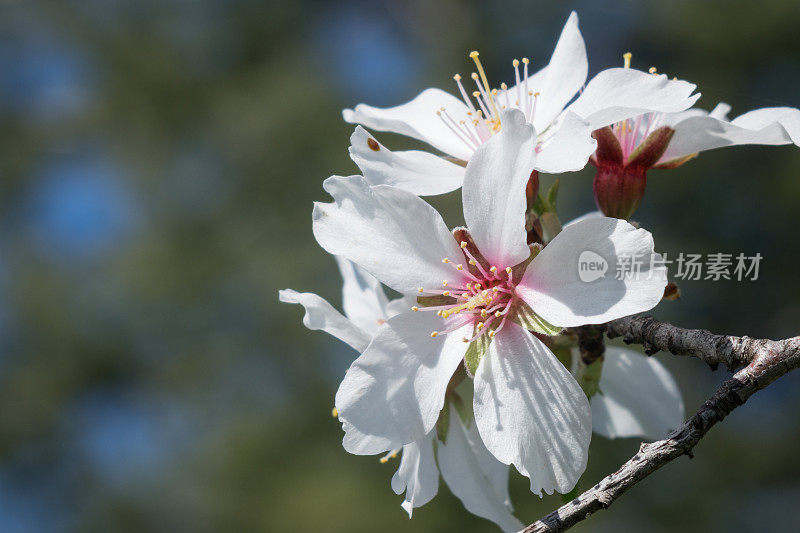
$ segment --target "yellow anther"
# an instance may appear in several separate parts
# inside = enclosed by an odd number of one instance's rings
[[[338,411],[336,407],[334,407],[331,412],[332,417],[337,418],[338,418]]]
[[[478,322],[476,326],[476,327],[479,331],[481,329],[485,326],[484,322]]]
[[[412,305],[411,310],[415,312],[419,311],[419,307],[415,306],[413,306]]]
[[[471,78],[474,80],[478,80],[479,78],[478,74],[474,72],[472,73],[471,74]]]
[[[463,310],[467,310],[471,311],[479,307],[485,306],[491,303],[492,298],[483,293],[478,294],[473,296],[466,301],[443,312],[441,316],[444,318],[448,318],[452,314],[458,314]]]
[[[381,457],[379,461],[380,461],[381,464],[386,464],[388,461],[389,460],[388,457]]]
[[[494,287],[493,286],[492,291],[495,293],[499,292],[499,288],[498,287]]]
[[[494,112],[494,115],[499,118],[499,112],[496,106],[489,83],[482,65],[478,57],[478,51],[474,51],[470,53],[470,58],[472,58],[475,63],[481,78],[485,90],[489,98],[491,106]]]
[[[440,316],[441,318],[442,314],[442,310],[438,310],[440,311],[437,311],[437,316]]]
[[[499,318],[500,317],[502,313],[499,311],[497,311],[494,313],[495,317]]]
[[[443,296],[450,296],[450,291],[444,291],[443,294]]]
[[[469,290],[473,289],[472,288],[472,283],[468,282],[466,285],[466,288]]]
[[[507,90],[507,84],[503,82],[500,86],[502,90]]]
[[[512,64],[515,68],[519,66],[519,60],[515,59],[512,62]]]
[[[461,270],[463,270],[463,264],[457,264],[456,267],[456,269],[460,271]]]
[[[473,259],[469,259],[469,264],[473,266],[477,265],[476,264],[476,261]]]
[[[391,459],[393,459],[397,458],[397,452],[392,452],[390,456]]]
[[[649,68],[648,71],[651,74],[656,74],[657,72],[657,68],[654,66],[653,66]]]
[[[460,74],[455,74],[453,77],[454,80],[456,81],[460,81],[461,79],[461,78]]]
[[[437,337],[439,333],[436,331],[432,331],[430,335],[433,338]]]
[[[486,318],[488,315],[488,311],[487,313],[486,309],[482,309],[481,312],[481,316],[482,318]]]
[[[512,268],[510,267],[506,267],[505,270],[507,274],[511,274],[512,272]]]
[[[491,266],[489,270],[494,274],[498,273],[497,272],[497,267],[495,266]]]
[[[442,283],[443,286],[447,286],[448,284],[448,280],[443,280]]]
[[[447,258],[443,258],[442,261],[442,263],[446,264],[450,262],[451,261]]]
[[[472,96],[476,98],[480,97],[481,93],[480,92],[476,90],[477,91],[473,91]]]
[[[424,290],[421,286],[419,289],[418,287],[418,292],[421,293],[425,292],[424,291]]]
[[[523,56],[522,61],[525,64],[529,64],[530,62],[530,60],[528,58],[524,57]]]
[[[624,68],[630,68],[630,65],[632,57],[632,53],[631,52],[627,52],[623,54],[624,64]]]
[[[467,246],[467,242],[465,241],[461,241],[460,243],[460,247],[463,249],[465,249]]]
[[[496,331],[495,330],[491,330],[488,332],[488,336],[491,338],[492,338],[496,335]]]
[[[492,95],[495,96],[498,94],[498,90],[495,88],[496,89],[492,89],[491,92]]]
[[[465,338],[467,337],[462,337],[462,342],[467,343],[469,342],[469,339]]]
[[[466,292],[463,292],[461,296],[468,299],[470,297],[470,293]]]

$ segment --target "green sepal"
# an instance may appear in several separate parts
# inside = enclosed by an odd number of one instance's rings
[[[589,400],[596,394],[600,392],[599,388],[604,360],[604,356],[598,359],[587,366],[583,361],[579,360],[575,378],[578,383],[586,395]]]
[[[553,325],[549,323],[537,314],[524,302],[519,302],[511,318],[517,323],[529,331],[542,334],[549,336],[553,336],[557,335],[561,332],[562,328]]]
[[[446,443],[446,440],[449,428],[450,412],[450,403],[446,401],[437,421],[436,425],[437,439],[443,443]]]
[[[486,334],[485,334],[478,337],[475,341],[471,342],[464,356],[464,365],[470,377],[474,377],[481,360],[491,342],[491,338]]]
[[[547,201],[549,205],[550,209],[548,210],[555,212],[557,203],[557,197],[559,189],[560,181],[557,177],[547,192]]]

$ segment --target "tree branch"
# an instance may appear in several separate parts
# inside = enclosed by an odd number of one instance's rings
[[[564,531],[597,511],[607,508],[621,495],[637,483],[671,461],[683,455],[692,456],[692,450],[711,427],[725,418],[731,411],[745,403],[749,397],[783,375],[800,366],[800,337],[777,341],[715,335],[705,330],[686,330],[646,317],[625,317],[607,324],[609,337],[623,336],[626,342],[643,344],[650,354],[661,349],[679,355],[693,355],[713,366],[723,363],[734,368],[747,365],[723,384],[684,425],[663,440],[641,445],[638,453],[614,473],[610,475],[572,501],[527,527],[522,533],[551,533]]]
[[[634,315],[606,323],[606,332],[609,338],[622,337],[625,343],[642,344],[648,356],[660,350],[669,352],[676,355],[693,356],[702,360],[715,370],[720,363],[724,363],[730,371],[734,371],[748,364],[773,341],[713,334],[706,330],[683,329],[659,321],[650,316]]]

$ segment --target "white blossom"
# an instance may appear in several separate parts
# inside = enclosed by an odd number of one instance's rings
[[[578,27],[578,16],[573,12],[567,20],[548,64],[534,73],[529,73],[530,61],[526,58],[513,60],[514,84],[510,88],[504,83],[498,88],[491,88],[477,52],[470,53],[477,70],[471,77],[477,88],[469,92],[459,75],[454,76],[460,97],[436,88],[426,89],[409,102],[392,108],[378,108],[362,104],[342,112],[345,120],[374,130],[403,134],[425,142],[452,159],[465,162],[470,160],[476,150],[504,127],[502,112],[511,109],[519,110],[527,123],[533,125],[537,134],[535,148],[539,154],[534,168],[547,174],[581,170],[597,146],[591,134],[593,130],[647,112],[678,112],[689,108],[700,95],[691,95],[696,85],[632,69],[614,68],[602,71],[585,85],[588,69],[588,61],[584,42]],[[394,185],[419,195],[441,194],[459,188],[464,174],[463,166],[422,151],[391,152],[359,125],[351,138],[350,154],[369,183]]]
[[[652,235],[621,220],[599,217],[569,225],[531,260],[524,227],[526,183],[535,166],[537,137],[524,112],[515,109],[502,112],[502,130],[475,150],[467,166],[462,191],[466,229],[455,232],[464,237],[456,241],[436,211],[412,193],[385,185],[371,186],[362,176],[328,178],[323,187],[334,197],[334,203],[314,205],[314,235],[326,251],[349,258],[394,290],[423,297],[413,309],[390,318],[378,331],[363,354],[350,367],[336,395],[336,406],[345,431],[344,448],[356,454],[377,454],[425,438],[434,427],[444,404],[448,383],[471,345],[488,344],[475,371],[473,405],[477,429],[486,447],[501,463],[512,464],[529,479],[534,494],[570,491],[585,468],[591,431],[591,411],[585,395],[569,372],[527,327],[537,331],[602,322],[650,309],[659,302],[666,282],[664,274],[617,280],[610,275],[585,284],[578,279],[578,256],[588,249],[613,263],[620,254],[648,258],[654,254]]]

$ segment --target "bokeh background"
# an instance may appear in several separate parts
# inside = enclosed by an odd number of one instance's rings
[[[301,326],[301,308],[277,303],[278,288],[317,292],[338,306],[340,282],[333,260],[316,245],[311,232],[311,201],[328,201],[320,182],[329,175],[356,172],[346,153],[351,126],[342,123],[340,109],[361,102],[394,106],[431,85],[453,90],[451,75],[471,71],[467,51],[479,48],[492,80],[509,82],[512,58],[528,55],[538,67],[546,63],[570,9],[578,10],[589,53],[590,73],[621,64],[624,51],[634,52],[634,64],[697,82],[706,109],[723,100],[733,105],[733,116],[755,107],[800,104],[800,48],[797,43],[798,14],[796,1],[503,1],[123,0],[47,1],[0,1],[0,532],[214,531],[300,532],[494,531],[492,524],[467,514],[442,483],[439,496],[408,519],[388,484],[396,464],[346,454],[340,446],[341,429],[329,413],[338,381],[354,355],[345,344]],[[765,256],[757,282],[683,282],[682,301],[662,304],[654,314],[680,325],[777,339],[800,331],[799,221],[800,151],[793,147],[745,147],[709,152],[676,171],[653,171],[639,220],[654,233],[661,252],[758,252]],[[800,374],[788,376],[751,400],[701,442],[694,459],[682,458],[637,486],[611,508],[580,525],[576,531],[797,531],[800,496],[799,430]],[[690,413],[728,376],[690,359],[660,356],[679,381]],[[583,488],[611,472],[637,449],[638,440],[609,441],[595,437]],[[561,212],[566,220],[592,209],[591,169],[562,178]],[[527,523],[560,505],[558,495],[537,499],[514,472],[511,491],[520,517]],[[458,193],[432,200],[452,226],[460,222]],[[409,140],[384,134],[380,139],[394,148],[414,146]]]

